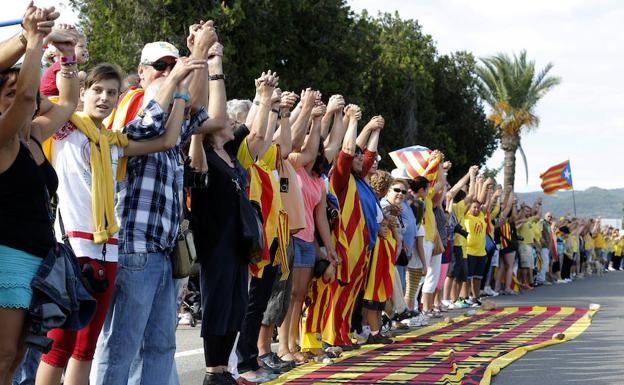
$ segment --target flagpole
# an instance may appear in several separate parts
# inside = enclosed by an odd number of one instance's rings
[[[577,214],[576,204],[575,197],[575,192],[574,185],[572,182],[572,193],[573,201],[574,215],[576,218]],[[570,160],[568,157],[568,166],[570,166]]]

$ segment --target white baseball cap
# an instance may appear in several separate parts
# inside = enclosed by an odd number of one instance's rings
[[[408,180],[412,179],[407,172],[405,168],[396,168],[391,171],[391,176],[395,179],[404,179]]]
[[[159,41],[160,42],[154,42],[148,43],[143,47],[141,55],[140,64],[150,64],[155,62],[164,57],[170,57],[179,58],[180,56],[178,49],[173,45],[171,43]]]

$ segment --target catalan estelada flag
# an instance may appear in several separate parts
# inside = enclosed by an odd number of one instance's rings
[[[439,166],[441,159],[431,157],[432,151],[426,147],[418,145],[412,146],[397,150],[389,153],[390,157],[398,168],[402,168],[406,170],[410,177],[415,178],[418,176],[425,176],[430,182],[436,179]],[[429,166],[429,171],[426,170]]]
[[[129,90],[121,96],[116,107],[111,114],[103,121],[106,128],[113,131],[122,131],[125,125],[136,117],[140,110],[141,110],[144,96],[144,89],[139,88]]]
[[[544,192],[544,194],[549,195],[561,189],[569,190],[573,189],[572,175],[569,161],[565,161],[550,168],[539,176],[542,180],[541,186]]]

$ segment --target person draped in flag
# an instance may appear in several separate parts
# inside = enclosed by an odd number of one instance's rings
[[[341,264],[338,270],[338,279],[331,285],[331,301],[325,315],[322,337],[324,341],[331,345],[349,348],[353,345],[350,337],[351,319],[357,299],[366,277],[370,254],[374,248],[379,225],[383,215],[373,191],[364,179],[375,161],[380,132],[383,127],[380,120],[373,118],[364,128],[361,134],[357,137],[357,124],[361,116],[360,108],[354,105],[348,105],[345,113],[348,119],[348,127],[343,142],[342,150],[339,154],[330,177],[330,187],[338,199],[340,208],[340,217],[333,230],[337,253],[341,259]]]
[[[283,360],[304,363],[310,358],[323,356],[322,347],[316,336],[321,330],[319,321],[324,309],[318,309],[315,305],[322,302],[327,286],[320,276],[315,283],[314,291],[317,295],[308,304],[308,310],[301,340],[301,352],[297,351],[297,342],[300,336],[302,308],[311,282],[319,248],[315,241],[315,234],[318,234],[318,242],[326,251],[319,256],[330,263],[334,272],[340,261],[336,253],[327,216],[327,197],[325,183],[322,177],[327,163],[324,146],[321,140],[321,129],[324,121],[329,122],[326,116],[333,117],[333,131],[345,133],[342,126],[344,99],[339,95],[331,96],[325,115],[321,115],[322,110],[321,106],[314,107],[317,91],[304,91],[302,110],[297,119],[293,132],[293,152],[287,157],[296,172],[296,176],[302,191],[305,217],[305,227],[293,235],[295,257],[292,270],[294,277],[290,304],[287,317],[288,327],[287,345],[283,346],[281,336],[278,354]],[[312,125],[306,138],[307,128],[305,124],[312,117]]]

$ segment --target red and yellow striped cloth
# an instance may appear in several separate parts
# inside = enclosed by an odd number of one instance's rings
[[[397,252],[397,242],[390,232],[386,238],[378,237],[374,251],[371,258],[369,273],[364,292],[364,299],[368,301],[380,302],[384,302],[390,299],[393,293],[393,287],[395,276],[395,264]]]
[[[565,161],[550,168],[540,175],[542,181],[541,186],[545,194],[548,195],[552,194],[561,189],[568,190],[573,189],[573,185],[571,173],[570,163],[569,161]]]
[[[551,307],[513,307],[480,312],[475,315],[455,318],[453,323],[442,322],[410,332],[395,339],[395,343],[388,345],[368,345],[359,350],[346,353],[333,364],[308,364],[285,374],[267,385],[352,384],[370,384],[489,385],[492,377],[505,367],[530,351],[568,341],[583,333],[590,325],[593,316],[597,310]],[[564,339],[556,339],[552,336],[563,332]]]

